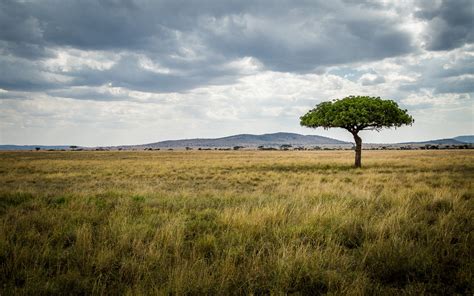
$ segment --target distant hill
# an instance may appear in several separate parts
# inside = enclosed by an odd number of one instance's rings
[[[0,150],[35,150],[37,146],[38,147],[42,150],[47,150],[52,149],[57,150],[66,149],[70,149],[70,146],[60,146],[62,145],[57,146],[37,145],[0,145]]]
[[[400,143],[403,144],[414,144],[423,145],[427,144],[438,145],[462,145],[467,143],[469,142],[466,142],[460,141],[455,138],[447,138],[445,139],[440,139],[424,141],[416,142],[410,142]]]
[[[452,139],[454,139],[461,142],[474,144],[474,135],[465,135],[463,136],[459,136]]]
[[[244,146],[245,147],[257,147],[259,146],[274,147],[286,144],[294,146],[336,145],[351,145],[351,143],[338,140],[326,137],[314,135],[302,135],[294,133],[289,133],[279,132],[277,133],[259,135],[247,134],[242,134],[219,138],[202,139],[198,138],[194,139],[172,140],[164,141],[153,143],[133,146],[135,148],[178,148],[191,147],[196,148],[200,147],[204,148]],[[125,148],[130,148],[131,146],[122,146]]]
[[[332,146],[352,146],[352,142],[346,142],[327,137],[312,135],[304,135],[293,133],[278,132],[274,133],[258,135],[248,134],[242,134],[219,138],[202,138],[162,141],[153,143],[138,145],[126,145],[110,147],[105,147],[108,149],[116,149],[120,148],[125,149],[162,148],[183,148],[187,147],[196,148],[230,148],[236,146],[243,146],[249,148],[255,148],[259,146],[272,147],[278,147],[285,144],[291,145],[294,147],[309,147],[321,145]],[[416,142],[407,142],[394,145],[424,145],[428,144],[435,145],[463,145],[469,143],[474,145],[474,135],[465,135],[452,138],[440,139]],[[47,150],[51,149],[58,150],[70,150],[70,145],[0,145],[0,150],[34,150],[38,147],[42,150]],[[88,150],[95,149],[99,147],[79,147]],[[385,144],[364,144],[367,145],[377,146]]]

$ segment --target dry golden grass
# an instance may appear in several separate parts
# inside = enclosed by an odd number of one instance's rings
[[[290,293],[305,294],[469,294],[473,294],[474,249],[474,211],[474,151],[363,151],[363,169],[352,169],[353,153],[349,151],[292,152],[266,151],[197,151],[191,152],[0,152],[0,295],[17,294],[282,294]]]

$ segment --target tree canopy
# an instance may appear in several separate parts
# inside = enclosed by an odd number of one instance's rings
[[[359,96],[350,96],[345,98],[321,103],[300,118],[300,125],[314,128],[321,127],[326,129],[338,127],[346,129],[352,133],[357,133],[362,130],[380,130],[384,127],[398,127],[411,124],[415,121],[407,112],[407,110],[400,109],[397,103],[391,100],[384,100],[379,97]]]
[[[415,121],[407,112],[407,110],[400,109],[397,103],[391,100],[384,100],[379,97],[359,96],[350,96],[345,98],[321,103],[300,118],[300,125],[313,128],[322,127],[326,129],[333,128],[343,128],[352,133],[356,144],[355,151],[355,167],[361,167],[361,160],[362,140],[358,134],[361,130],[380,130],[385,127],[399,127],[403,125],[410,125]]]

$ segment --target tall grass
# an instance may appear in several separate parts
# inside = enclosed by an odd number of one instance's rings
[[[474,152],[468,151],[364,151],[363,169],[352,169],[352,152],[276,152],[270,151],[192,152],[0,152],[0,295],[17,294],[262,294],[392,294],[473,294],[474,277],[474,221]]]

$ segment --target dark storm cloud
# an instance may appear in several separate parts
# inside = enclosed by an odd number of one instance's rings
[[[0,1],[0,54],[3,55],[11,54],[25,58],[38,59],[50,56],[44,46],[44,42],[43,38],[41,25],[38,19],[32,16],[23,4],[7,0],[5,1]]]
[[[59,75],[42,71],[41,66],[36,62],[32,62],[28,60],[18,58],[10,56],[0,56],[0,88],[5,90],[28,91],[40,91],[58,87],[65,84],[66,77]]]
[[[346,64],[377,60],[418,52],[413,42],[414,34],[401,28],[397,10],[389,5],[375,1],[277,1],[220,1],[216,0],[188,1],[183,0],[169,1],[99,0],[69,1],[51,0],[24,2],[5,0],[0,2],[0,88],[15,91],[44,91],[53,96],[102,100],[121,100],[125,98],[82,89],[107,85],[148,92],[184,92],[202,86],[230,83],[251,72],[228,64],[246,57],[252,57],[259,61],[264,69],[294,73],[325,73],[325,68],[336,65],[350,69]],[[472,42],[472,1],[442,1],[440,7],[419,1],[417,17],[428,21],[428,50],[450,49]],[[462,92],[471,90],[469,78],[453,78],[472,73],[473,65],[460,64],[434,75],[430,69],[417,69],[421,73],[427,73],[416,83],[403,85],[405,89],[434,88],[439,92]],[[77,49],[85,52],[98,51],[103,55],[119,55],[111,67],[95,67],[85,64],[65,70],[48,66],[48,61],[59,52]],[[370,73],[378,76],[360,80],[361,85],[372,85],[385,82],[382,73]],[[141,56],[167,70],[157,71],[141,65]],[[357,77],[349,75],[345,79],[358,80],[363,73],[356,73]],[[387,14],[387,10],[394,10],[395,14]]]
[[[50,1],[26,3],[18,3],[11,1],[2,2],[2,12],[0,38],[0,49],[3,57],[12,56],[26,58],[33,61],[4,61],[5,68],[12,71],[3,71],[0,75],[0,88],[21,90],[22,89],[35,90],[51,88],[60,88],[70,85],[99,85],[107,83],[138,90],[163,92],[182,91],[201,85],[212,83],[221,83],[229,79],[230,70],[218,69],[228,60],[221,54],[212,54],[211,49],[206,48],[199,50],[195,48],[199,42],[199,34],[193,31],[202,8],[192,3],[166,2],[143,2],[138,5],[131,1]],[[49,57],[47,48],[75,48],[83,50],[99,50],[112,53],[125,52],[143,54],[165,66],[172,68],[173,73],[155,73],[139,66],[136,59],[123,58],[109,70],[100,70],[84,67],[61,75],[69,75],[72,81],[61,85],[41,79],[41,75],[52,70],[43,68],[35,60]],[[215,15],[225,12],[225,6],[219,5],[211,6]],[[190,50],[199,57],[195,60],[188,59],[186,50]],[[20,77],[16,73],[21,71],[24,75]],[[233,76],[239,73],[234,70]]]
[[[245,1],[239,1],[235,3],[223,1],[163,1],[103,0],[94,0],[74,1],[52,0],[25,2],[17,2],[9,0],[0,3],[2,13],[0,35],[0,39],[12,42],[56,46],[68,46],[88,50],[125,50],[150,51],[161,54],[165,52],[170,53],[181,45],[177,43],[177,35],[190,33],[197,28],[197,20],[204,15],[219,17],[227,14],[243,12],[247,5]]]
[[[438,7],[433,5],[433,1],[424,1],[420,2],[420,10],[415,14],[420,18],[428,21],[427,46],[427,50],[448,50],[460,47],[466,44],[474,42],[474,2],[471,0],[443,0]]]
[[[347,63],[376,60],[404,54],[413,51],[411,34],[398,28],[397,20],[388,18],[380,11],[363,9],[358,5],[350,6],[335,1],[331,2],[327,1],[316,4],[309,4],[293,7],[279,5],[277,9],[268,11],[264,10],[248,13],[233,14],[221,19],[209,18],[203,21],[212,30],[203,30],[202,34],[212,49],[232,57],[251,56],[258,58],[268,68],[276,71],[291,72],[313,72],[317,67]]]
[[[23,2],[7,0],[0,3],[0,48],[2,56],[11,56],[29,60],[16,65],[26,73],[25,77],[12,81],[3,70],[0,76],[0,88],[15,89],[61,88],[56,80],[46,83],[36,76],[53,71],[42,67],[34,61],[46,59],[53,56],[53,49],[57,50],[74,48],[84,50],[97,50],[114,53],[120,52],[141,54],[165,67],[170,69],[170,73],[156,73],[140,67],[136,60],[122,60],[110,69],[102,70],[85,68],[66,73],[50,73],[70,76],[71,80],[61,86],[98,85],[108,83],[133,89],[158,92],[183,91],[202,85],[228,82],[241,74],[239,70],[226,68],[227,63],[246,57],[255,57],[268,69],[287,72],[311,72],[320,67],[351,62],[375,60],[407,53],[413,51],[410,33],[399,29],[394,18],[387,18],[383,13],[383,9],[376,5],[362,6],[358,3],[351,3],[319,1],[280,1],[277,6],[273,1],[141,1],[124,0],[80,1],[64,1],[54,0]]]
[[[185,66],[180,69],[181,72],[176,74],[164,73],[160,73],[141,67],[139,60],[136,56],[125,55],[109,69],[103,70],[84,68],[71,74],[73,80],[71,85],[82,86],[98,86],[106,84],[112,84],[113,86],[148,92],[176,92],[197,87],[206,83],[215,84],[229,83],[235,79],[237,73],[233,70],[217,66],[202,64],[198,62],[194,63],[195,68],[187,70]],[[202,73],[200,69],[206,69]]]

